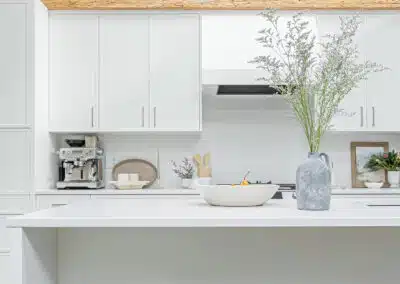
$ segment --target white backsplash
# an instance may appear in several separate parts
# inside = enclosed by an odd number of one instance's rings
[[[113,165],[123,159],[136,157],[146,159],[158,166],[160,173],[160,185],[166,188],[177,187],[178,180],[171,171],[170,160],[180,161],[184,157],[199,153],[211,152],[211,160],[213,171],[213,180],[217,183],[227,183],[238,182],[247,170],[251,170],[250,180],[271,180],[275,182],[294,182],[297,167],[307,156],[307,145],[302,131],[286,107],[279,102],[273,102],[273,99],[253,102],[225,99],[211,100],[205,99],[203,110],[203,133],[196,135],[154,135],[150,136],[134,135],[105,135],[101,137],[106,154],[106,180],[110,180]],[[321,145],[321,151],[328,153],[334,164],[334,172],[336,184],[347,186],[351,186],[350,141],[388,141],[390,146],[400,150],[400,136],[395,134],[341,133],[327,133]]]

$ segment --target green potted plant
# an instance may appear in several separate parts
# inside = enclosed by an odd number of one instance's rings
[[[388,181],[391,187],[398,187],[400,178],[400,154],[394,150],[390,151],[371,155],[371,156],[365,166],[367,168],[373,171],[384,170],[387,172],[388,177]]]
[[[192,184],[193,182],[192,180],[194,172],[194,166],[191,162],[186,156],[182,161],[180,165],[176,165],[178,164],[174,161],[171,161],[172,167],[173,172],[181,179],[181,188],[189,189],[192,188]]]
[[[368,61],[361,60],[354,38],[360,23],[359,17],[347,17],[341,18],[341,23],[336,34],[327,34],[317,43],[315,33],[307,20],[302,17],[302,13],[298,13],[287,22],[283,24],[277,12],[269,9],[261,14],[265,21],[265,26],[260,32],[260,37],[256,40],[269,51],[255,58],[251,62],[265,72],[265,77],[260,79],[266,82],[277,90],[277,94],[281,95],[291,107],[307,139],[309,150],[308,158],[298,168],[296,174],[296,185],[297,207],[301,210],[328,210],[330,205],[331,191],[331,173],[328,156],[319,152],[321,140],[324,134],[331,126],[331,121],[343,99],[363,80],[367,79],[370,73],[384,70],[384,66]]]

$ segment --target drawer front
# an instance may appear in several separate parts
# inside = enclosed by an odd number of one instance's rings
[[[121,194],[119,195],[115,194],[111,194],[109,195],[91,195],[92,200],[93,199],[196,199],[201,197],[198,195],[147,195]]]
[[[12,217],[18,215],[11,215],[1,216],[0,214],[0,254],[3,253],[7,253],[10,251],[11,243],[10,231],[7,227],[6,229],[6,218]],[[2,282],[0,282],[0,283],[4,283]]]
[[[349,195],[332,195],[332,198],[338,199],[337,198],[341,199],[345,198],[352,199],[388,199],[393,200],[391,199],[396,199],[400,200],[400,195],[367,195],[361,194],[357,195],[353,195],[347,194]]]
[[[49,208],[62,206],[76,202],[82,201],[90,199],[90,195],[38,195],[40,196],[36,196],[36,210],[48,209]]]
[[[28,213],[28,212],[32,211],[32,204],[31,199],[29,195],[0,195],[0,215],[12,215]]]
[[[9,254],[4,253],[0,253],[0,283],[12,283],[11,278],[11,258],[10,258]]]

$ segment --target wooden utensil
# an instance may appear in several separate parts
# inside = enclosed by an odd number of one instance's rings
[[[210,165],[211,157],[210,153],[206,153],[203,157],[202,159],[200,154],[198,154],[194,155],[193,158],[194,163],[197,169],[197,174],[199,178],[207,177],[211,177],[212,175],[212,173]]]

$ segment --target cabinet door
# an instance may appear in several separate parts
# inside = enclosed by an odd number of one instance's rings
[[[11,258],[9,254],[7,253],[1,253],[0,251],[0,283],[12,283],[11,278]]]
[[[163,15],[161,16],[152,16],[150,22],[150,102],[151,110],[150,121],[151,126],[157,129],[196,130],[200,127],[200,34],[199,16],[195,15]]]
[[[0,3],[0,37],[1,41],[0,48],[0,125],[22,125],[27,124],[27,92],[26,75],[27,64],[26,17],[26,4],[4,4]]]
[[[366,82],[367,90],[368,125],[371,130],[388,131],[400,131],[400,126],[398,119],[398,115],[400,103],[400,95],[398,92],[398,86],[400,79],[400,59],[399,55],[400,47],[400,15],[397,13],[389,13],[385,14],[366,14],[366,25],[369,39],[366,51],[366,59],[383,65],[390,69],[383,72],[375,73],[371,74]]]
[[[122,15],[116,16],[102,16],[100,19],[100,77],[99,110],[100,120],[99,127],[102,129],[112,129],[137,128],[148,127],[149,93],[149,24],[148,16],[130,15],[128,16]]]
[[[0,133],[0,155],[2,159],[2,163],[0,163],[0,170],[1,176],[0,191],[4,192],[21,191],[29,191],[31,184],[30,180],[31,174],[31,165],[30,161],[31,157],[30,152],[30,133],[24,130],[2,130]]]
[[[98,47],[98,18],[95,16],[83,15],[52,15],[50,19],[50,68],[49,72],[50,82],[50,128],[57,130],[83,130],[96,127],[96,119],[97,77]]]
[[[255,39],[261,35],[257,32],[266,27],[266,21],[257,13],[233,14],[214,14],[206,15],[202,16],[202,64],[204,69],[211,70],[256,70],[256,65],[248,62],[256,57],[264,54],[269,51],[264,48]]]
[[[366,92],[366,86],[365,81],[361,81],[358,88],[353,89],[350,94],[347,95],[340,105],[337,113],[332,120],[333,130],[345,131],[366,129],[367,125]],[[329,14],[317,14],[317,37],[318,41],[323,41],[325,35],[329,33],[334,34],[340,33],[340,17],[346,17],[352,14],[343,14],[331,13]],[[370,40],[370,36],[365,26],[365,18],[361,17],[362,22],[355,37],[355,41],[359,48],[360,54],[360,62],[365,60],[365,51]]]

